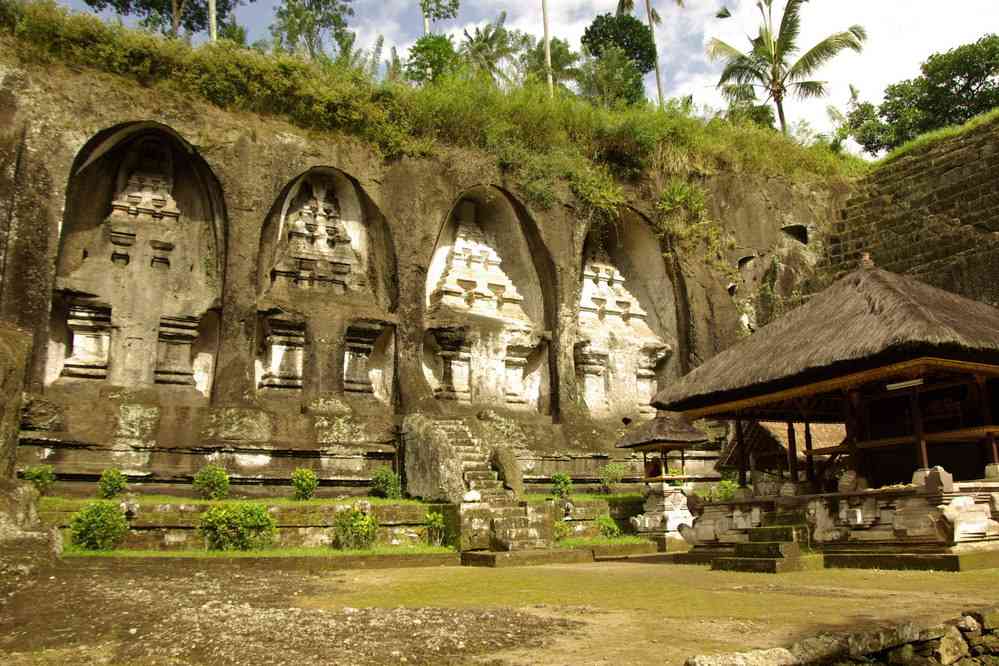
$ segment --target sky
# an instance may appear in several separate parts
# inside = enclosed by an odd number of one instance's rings
[[[862,100],[880,102],[886,85],[918,75],[920,65],[929,55],[977,40],[986,33],[999,33],[999,0],[809,0],[802,12],[801,48],[806,49],[829,34],[861,23],[870,34],[863,54],[843,53],[821,70],[816,77],[827,82],[830,94],[826,99],[788,102],[786,109],[790,123],[804,121],[817,131],[827,131],[831,125],[826,110],[829,103],[845,109],[851,83],[860,90]],[[725,106],[715,87],[722,66],[707,59],[704,48],[712,38],[718,37],[740,48],[748,47],[748,36],[755,33],[760,20],[755,0],[686,0],[684,8],[677,7],[675,0],[652,0],[663,19],[657,38],[667,97],[692,95],[697,105],[721,108]],[[358,34],[358,45],[368,47],[382,34],[388,48],[395,45],[403,55],[424,30],[417,0],[353,0],[355,14],[350,25]],[[464,30],[487,23],[504,10],[508,16],[507,26],[541,37],[542,33],[541,0],[462,0],[459,19],[434,24],[434,31],[453,34],[459,40]],[[617,0],[548,0],[552,36],[567,39],[577,48],[583,32],[596,15],[616,10]],[[248,28],[251,42],[267,35],[277,0],[258,0],[237,9],[237,21]],[[720,21],[714,17],[724,2],[732,12],[732,18]],[[649,97],[655,99],[654,74],[645,78]],[[85,8],[81,0],[62,0],[78,9]]]

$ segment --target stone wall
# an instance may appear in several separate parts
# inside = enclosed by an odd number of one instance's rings
[[[612,456],[626,416],[636,422],[649,416],[642,403],[652,392],[738,339],[740,310],[727,280],[698,255],[665,254],[649,227],[654,198],[641,183],[628,191],[631,204],[610,237],[593,234],[569,192],[551,208],[535,208],[488,156],[442,146],[433,158],[386,160],[370,147],[341,136],[304,131],[276,118],[234,113],[112,76],[18,63],[0,53],[0,165],[3,276],[0,317],[32,332],[33,344],[27,375],[28,396],[18,464],[52,463],[62,478],[91,482],[110,464],[124,469],[133,482],[184,483],[207,461],[226,464],[235,482],[268,488],[286,482],[295,467],[312,467],[328,488],[359,488],[377,467],[398,463],[398,426],[406,415],[468,419],[490,410],[517,427],[492,427],[517,451],[529,482],[542,482],[557,470],[594,481]],[[815,229],[828,224],[843,189],[720,173],[704,179],[714,217],[732,236],[731,271],[791,243],[803,257],[815,251],[781,230],[789,226]]]
[[[993,121],[958,136],[935,143],[929,149],[917,151],[878,168],[861,181],[829,234],[824,267],[831,277],[856,268],[862,253],[867,252],[878,266],[889,271],[910,274],[933,285],[994,305],[999,305],[999,192],[999,121]]]
[[[687,659],[686,666],[742,666],[753,664],[772,666],[817,666],[825,664],[890,664],[932,666],[983,666],[999,663],[999,607],[969,611],[955,619],[943,623],[926,625],[907,623],[899,626],[845,635],[820,635],[806,639],[786,648],[776,648],[739,653],[697,656]]]
[[[0,321],[0,479],[8,479],[13,477],[21,416],[22,398],[26,364],[30,353],[30,336],[25,332]]]

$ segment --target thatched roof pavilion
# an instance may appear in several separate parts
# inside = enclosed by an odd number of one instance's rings
[[[641,451],[645,460],[646,476],[645,480],[676,481],[687,480],[685,469],[685,452],[707,442],[709,438],[706,434],[693,426],[682,415],[660,412],[654,419],[625,434],[617,444],[617,448]],[[669,476],[666,458],[670,452],[680,451],[681,472],[679,476]],[[657,466],[649,467],[648,453],[659,453]]]
[[[848,453],[859,466],[869,454],[857,455],[857,449],[895,449],[897,464],[907,454],[896,451],[901,445],[918,445],[920,465],[929,466],[927,443],[984,442],[994,465],[999,462],[994,436],[999,432],[992,419],[997,391],[990,386],[999,375],[999,309],[936,288],[909,277],[880,270],[865,260],[863,265],[795,309],[702,365],[655,397],[656,408],[682,412],[690,420],[707,417],[736,420],[738,433],[744,420],[816,423],[846,423],[847,441],[843,446],[816,451],[814,455]],[[797,468],[794,436],[789,449],[789,467]]]

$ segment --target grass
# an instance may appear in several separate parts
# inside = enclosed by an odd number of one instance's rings
[[[962,135],[982,126],[999,120],[999,108],[975,117],[961,125],[950,126],[921,135],[907,142],[889,153],[875,164],[876,168],[890,164],[904,157],[924,152],[940,142]]]
[[[630,535],[621,536],[612,538],[598,536],[600,537],[580,538],[572,537],[563,539],[554,543],[557,548],[569,549],[586,548],[598,546],[632,545],[649,544],[651,542],[641,537]]]
[[[251,551],[168,550],[130,550],[126,549],[107,551],[89,551],[70,544],[65,547],[63,555],[69,557],[126,558],[193,558],[216,559],[246,558],[312,557],[325,558],[397,555],[408,556],[455,553],[452,547],[423,545],[399,546],[377,545],[367,550],[340,550],[332,548],[280,548]]]
[[[49,0],[0,0],[0,46],[24,63],[45,65],[56,63],[99,70],[128,78],[163,95],[169,92],[200,98],[221,108],[283,117],[302,128],[355,136],[389,160],[407,156],[447,156],[445,148],[471,149],[492,159],[493,166],[509,178],[531,204],[542,209],[557,205],[570,191],[579,205],[580,220],[613,220],[628,200],[623,186],[651,175],[650,183],[663,182],[669,177],[731,171],[810,182],[861,175],[868,169],[865,161],[834,152],[825,145],[801,146],[779,132],[754,126],[692,116],[681,104],[660,112],[651,105],[616,109],[599,108],[567,92],[550,100],[544,85],[531,83],[505,90],[477,77],[461,74],[421,87],[373,80],[363,72],[340,65],[312,63],[287,54],[266,54],[223,40],[198,46],[105,22],[90,14],[75,14]]]
[[[221,504],[226,505],[236,505],[246,503],[261,503],[269,506],[296,507],[316,507],[354,504],[358,502],[367,502],[374,506],[387,505],[401,505],[418,506],[426,504],[418,500],[408,499],[389,499],[378,497],[318,498],[301,501],[286,497],[260,498],[248,498],[215,500],[164,495],[132,495],[128,498],[137,502],[140,506],[171,505],[188,505],[205,506]],[[41,511],[61,512],[66,511],[76,511],[89,502],[95,501],[99,498],[74,498],[43,496],[40,500],[39,507]]]

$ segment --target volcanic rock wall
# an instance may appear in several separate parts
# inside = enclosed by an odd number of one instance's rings
[[[0,55],[0,236],[3,282],[0,317],[33,333],[19,464],[52,463],[62,479],[92,480],[111,464],[148,483],[186,482],[205,461],[225,463],[238,483],[285,484],[294,467],[312,467],[328,485],[362,486],[377,466],[398,463],[399,423],[408,414],[484,421],[522,459],[527,482],[540,482],[559,469],[595,482],[627,420],[648,419],[647,397],[738,338],[740,314],[733,277],[776,252],[815,263],[807,232],[828,225],[844,189],[724,174],[701,178],[715,218],[733,238],[727,276],[698,256],[666,253],[649,224],[653,204],[639,183],[614,229],[591,230],[568,192],[553,208],[534,208],[488,156],[443,146],[433,159],[385,160],[370,147],[341,136],[304,131],[275,118],[226,112],[189,98],[112,76],[5,62]]]

